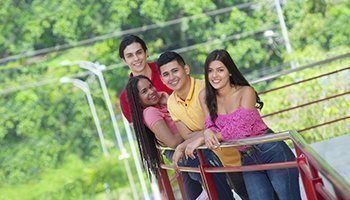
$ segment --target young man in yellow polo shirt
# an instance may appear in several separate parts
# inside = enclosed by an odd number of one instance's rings
[[[199,92],[204,89],[205,85],[204,81],[194,78],[189,75],[190,69],[188,65],[186,65],[182,57],[175,52],[166,52],[161,54],[157,62],[158,67],[163,83],[169,88],[173,90],[173,93],[169,96],[168,103],[168,109],[171,116],[174,121],[179,132],[185,140],[182,144],[178,145],[174,154],[173,159],[175,163],[180,159],[187,145],[194,141],[204,144],[203,132],[204,126],[204,113],[202,110],[199,99]],[[221,149],[214,150],[215,154],[219,157],[224,166],[240,166],[240,155],[237,149],[233,148],[223,148]],[[243,199],[248,199],[248,197],[243,180],[242,173],[229,173],[229,176],[234,186],[235,192]]]

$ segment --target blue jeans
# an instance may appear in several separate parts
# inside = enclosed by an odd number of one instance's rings
[[[214,182],[219,199],[234,199],[232,191],[229,186],[226,179],[227,178],[225,173],[212,173],[212,177]],[[205,159],[206,163],[211,167],[221,167],[224,165],[222,165],[220,160],[216,155],[215,153],[210,150],[203,150],[203,152]],[[193,167],[197,167],[200,165],[199,160],[197,155],[197,151],[195,151],[196,158],[195,159],[191,159],[191,158],[187,159],[183,158],[182,162],[179,163],[179,166]],[[195,181],[197,181],[197,183],[202,183],[201,175],[198,173],[188,173],[191,179]]]
[[[197,181],[190,178],[189,173],[185,172],[181,172],[181,176],[183,183],[186,195],[188,200],[194,200],[201,194],[202,190],[201,183]],[[169,161],[172,162],[172,159],[174,152],[173,150],[166,150],[165,149],[164,154]]]
[[[300,194],[298,174],[299,175],[297,168],[287,168],[283,169],[278,169],[258,171],[243,172],[243,176],[250,200],[256,200],[254,199],[264,200],[278,199],[285,200],[297,200],[301,199]],[[269,142],[256,145],[253,146],[247,150],[241,152],[242,162],[242,166],[251,165],[273,163],[279,162],[294,161],[295,157],[289,147],[282,140],[277,142]]]

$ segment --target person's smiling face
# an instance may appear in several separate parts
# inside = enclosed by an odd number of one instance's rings
[[[175,60],[161,66],[160,68],[161,78],[164,84],[169,88],[175,91],[179,91],[180,90],[184,87],[186,83],[186,79],[188,76],[189,72],[189,68],[187,65],[183,66],[182,66]]]
[[[137,87],[139,92],[139,96],[140,102],[143,108],[144,107],[153,106],[158,104],[160,99],[160,95],[157,91],[153,84],[146,79],[143,78],[138,81]]]
[[[209,65],[208,73],[208,77],[209,81],[213,88],[214,88],[217,90],[222,88],[228,85],[230,85],[230,76],[229,72],[227,68],[221,61],[215,60],[216,61],[212,61]]]
[[[124,57],[123,61],[128,65],[132,72],[136,75],[140,75],[140,74],[144,75],[146,70],[148,53],[146,49],[146,52],[142,47],[140,43],[134,42],[126,47],[124,50]]]

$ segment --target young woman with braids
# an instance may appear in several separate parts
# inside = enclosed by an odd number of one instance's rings
[[[206,89],[200,92],[200,99],[203,110],[206,115],[204,137],[207,148],[214,149],[220,145],[219,141],[232,140],[267,134],[272,132],[264,122],[261,117],[258,111],[263,105],[256,92],[240,72],[229,54],[226,50],[215,50],[207,56],[205,63],[205,79]],[[272,199],[285,199],[296,200],[301,198],[299,189],[298,172],[297,168],[291,168],[287,169],[278,169],[258,171],[251,171],[243,172],[243,176],[248,193],[249,199],[269,200]],[[263,143],[251,146],[244,146],[239,148],[241,155],[242,165],[251,165],[290,161],[296,160],[294,155],[288,146],[282,141]]]
[[[160,162],[157,152],[157,145],[159,144],[174,148],[184,141],[176,129],[175,123],[172,120],[168,111],[166,103],[167,99],[167,94],[157,92],[149,78],[142,75],[131,77],[126,87],[126,90],[130,108],[133,123],[140,152],[144,167],[151,178],[151,172],[157,176]],[[187,196],[187,199],[195,199],[200,195],[202,191],[200,174],[196,173],[181,173]],[[233,199],[233,195],[226,181],[225,174],[213,174],[213,178],[217,188],[220,199]],[[182,166],[196,167],[200,164],[198,158],[193,159],[183,159]],[[207,160],[214,165],[220,161],[213,153],[207,153],[206,160]],[[173,151],[167,150],[164,153],[168,160],[172,162]]]

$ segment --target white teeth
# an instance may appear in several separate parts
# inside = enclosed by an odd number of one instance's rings
[[[175,81],[170,83],[172,85],[176,85],[178,82],[179,81]]]
[[[156,95],[153,95],[149,96],[149,99],[154,100],[158,99],[157,98],[157,96]]]

